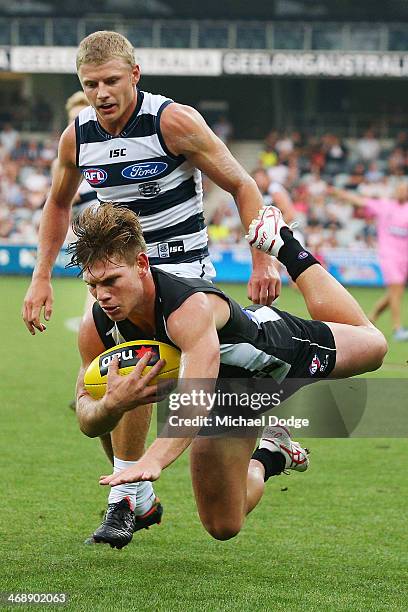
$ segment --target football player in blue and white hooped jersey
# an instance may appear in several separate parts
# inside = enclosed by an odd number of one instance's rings
[[[74,197],[73,204],[73,216],[77,215],[90,205],[98,204],[98,198],[95,189],[84,179],[80,184],[77,192]],[[81,111],[90,106],[89,103],[83,91],[77,91],[68,98],[65,105],[68,121],[68,125],[75,121]]]
[[[140,68],[135,62],[133,46],[119,33],[102,31],[91,34],[81,42],[77,55],[78,76],[91,107],[81,112],[77,121],[66,129],[60,139],[58,158],[50,193],[44,208],[40,227],[37,265],[23,305],[23,318],[30,333],[46,330],[39,317],[43,311],[46,322],[51,318],[52,310],[51,270],[67,233],[72,200],[83,176],[96,191],[100,200],[121,202],[139,214],[151,262],[180,275],[210,277],[213,270],[207,252],[207,235],[203,215],[200,170],[222,188],[234,196],[245,231],[263,204],[257,185],[207,125],[199,113],[190,107],[175,103],[167,98],[141,91],[137,86],[140,79]],[[149,423],[149,409],[129,412],[111,435],[118,469],[141,456]],[[253,302],[270,305],[280,292],[280,279],[271,258],[260,250],[252,249],[253,269],[248,285],[248,295]],[[154,498],[150,484],[150,493],[145,496],[138,490],[137,513],[145,513]],[[125,496],[134,504],[134,491],[123,487],[121,491],[113,489],[112,503]]]

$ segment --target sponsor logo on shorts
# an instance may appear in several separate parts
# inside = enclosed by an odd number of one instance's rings
[[[168,164],[164,162],[143,162],[141,163],[133,164],[124,168],[121,173],[123,177],[127,178],[132,180],[141,181],[157,176],[163,173],[167,168]]]
[[[321,366],[321,363],[317,355],[318,354],[315,354],[310,364],[309,369],[311,376],[314,376],[317,372]]]
[[[151,350],[152,354],[147,366],[153,366],[160,358],[160,348],[156,345],[145,344],[143,345],[138,345],[127,347],[119,351],[114,348],[109,352],[99,357],[99,368],[101,376],[107,375],[109,365],[116,355],[119,359],[119,369],[120,369],[136,365],[145,354]]]
[[[88,168],[83,171],[84,177],[90,185],[94,186],[99,185],[103,183],[107,180],[108,174],[104,169],[98,168]]]
[[[319,371],[323,373],[325,371],[329,364],[329,356],[330,355],[326,354],[323,361],[320,366]]]
[[[298,259],[301,260],[302,260],[308,257],[308,253],[305,251],[301,251],[297,256]]]

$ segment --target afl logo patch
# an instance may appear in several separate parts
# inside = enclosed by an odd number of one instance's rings
[[[105,182],[108,176],[107,172],[105,170],[98,168],[89,168],[83,171],[83,175],[89,184],[93,186],[103,184],[101,183]]]
[[[168,164],[164,162],[145,162],[131,165],[124,168],[121,173],[123,177],[133,180],[139,181],[143,181],[150,178],[157,176],[163,173],[167,168]]]
[[[319,369],[321,365],[320,361],[317,355],[315,354],[313,358],[309,367],[309,371],[312,376],[316,374],[316,373]]]

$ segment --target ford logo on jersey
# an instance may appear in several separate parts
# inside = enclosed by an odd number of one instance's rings
[[[131,165],[124,168],[121,173],[124,177],[129,179],[136,180],[145,180],[163,173],[167,168],[169,164],[162,162],[144,162]]]
[[[106,171],[100,168],[89,168],[83,171],[83,175],[89,184],[93,186],[101,184],[107,180],[108,175]]]

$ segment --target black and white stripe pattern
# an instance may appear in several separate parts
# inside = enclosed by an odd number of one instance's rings
[[[162,112],[172,101],[167,98],[138,90],[137,107],[120,135],[113,136],[105,131],[98,122],[95,110],[91,107],[83,109],[76,120],[77,165],[101,202],[114,201],[127,206],[139,215],[152,264],[198,260],[208,255],[207,244],[208,239],[203,214],[201,173],[181,155],[176,157],[168,150],[160,131],[160,117]],[[168,248],[158,248],[164,243],[175,242],[183,247],[176,252]]]

